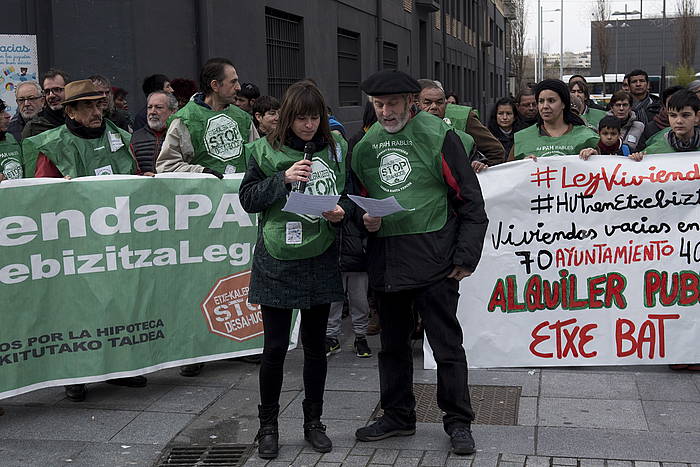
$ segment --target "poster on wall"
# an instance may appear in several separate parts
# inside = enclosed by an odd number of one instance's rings
[[[15,91],[16,86],[22,82],[29,81],[37,81],[38,77],[38,61],[36,39],[36,35],[14,35],[0,34],[0,98],[4,101],[7,106],[7,112],[12,115],[16,112]]]

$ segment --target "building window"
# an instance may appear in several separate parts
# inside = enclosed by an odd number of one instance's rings
[[[399,45],[387,42],[383,42],[383,69],[398,69],[398,46]]]
[[[407,12],[411,13],[413,10],[413,0],[403,0],[403,9]]]
[[[305,74],[303,46],[303,27],[302,18],[277,10],[265,8],[266,28],[267,61],[268,83],[268,91],[270,95],[282,99],[286,90],[291,84],[304,78]]]
[[[354,32],[338,28],[337,37],[338,69],[339,102],[340,106],[356,106],[361,104],[361,94],[359,86],[361,79],[361,62],[360,55],[361,47],[360,34]]]

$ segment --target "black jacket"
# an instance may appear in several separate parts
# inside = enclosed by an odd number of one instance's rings
[[[504,148],[505,152],[505,160],[509,154],[514,143],[514,135],[517,130],[515,129],[520,127],[520,122],[517,118],[513,124],[513,126],[510,133],[507,134],[502,131],[498,125],[494,125],[489,122],[488,128],[495,138],[497,138]]]
[[[57,110],[53,110],[47,105],[37,116],[26,123],[21,135],[23,139],[37,135],[43,132],[65,124],[65,114],[63,108]]]
[[[131,139],[131,144],[132,150],[137,160],[139,167],[142,172],[151,172],[155,173],[155,162],[160,152],[167,129],[167,127],[160,132],[156,132],[147,125],[146,126],[134,132]]]
[[[341,227],[339,235],[340,253],[340,270],[343,272],[367,272],[367,241],[368,233],[361,224],[361,216],[364,212],[359,212],[359,218],[356,211],[362,211],[354,203],[350,203]],[[365,133],[362,128],[348,140],[348,152],[346,160],[346,166],[348,174],[345,187],[348,194],[360,194],[359,182],[351,172],[352,150],[357,142],[361,140]]]
[[[370,285],[373,289],[388,292],[394,292],[422,287],[443,279],[452,271],[456,264],[474,272],[479,260],[488,223],[483,199],[478,180],[472,169],[460,139],[453,131],[448,131],[443,142],[441,153],[443,160],[443,176],[448,189],[448,218],[446,224],[438,231],[426,233],[383,237],[370,233],[368,239],[368,269]],[[361,212],[354,217],[361,223]]]
[[[19,112],[18,110],[10,120],[7,132],[12,134],[16,141],[19,142],[22,140],[22,131],[26,124],[26,122]]]

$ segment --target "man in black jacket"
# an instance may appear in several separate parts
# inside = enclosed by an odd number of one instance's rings
[[[139,165],[140,171],[155,173],[155,162],[160,152],[167,129],[167,119],[178,110],[178,103],[176,97],[172,94],[165,91],[155,91],[150,94],[147,99],[147,119],[146,121],[147,125],[135,131],[132,136],[131,141],[131,147]]]
[[[472,454],[476,447],[469,428],[474,418],[467,383],[468,368],[462,343],[462,329],[456,316],[460,281],[472,274],[478,263],[488,222],[478,181],[470,165],[463,144],[449,125],[427,113],[411,111],[412,95],[420,91],[418,83],[404,72],[384,70],[371,76],[361,84],[361,89],[372,98],[379,125],[375,124],[353,150],[352,169],[367,196],[374,198],[394,196],[406,210],[382,218],[363,215],[364,226],[370,233],[368,241],[368,269],[370,285],[376,292],[381,328],[381,350],[378,356],[382,408],[385,414],[372,424],[357,430],[356,438],[361,441],[373,441],[395,436],[414,435],[416,422],[415,399],[412,389],[413,363],[410,340],[414,329],[412,307],[419,312],[437,364],[437,403],[444,413],[443,425],[451,440],[453,452],[457,454]]]

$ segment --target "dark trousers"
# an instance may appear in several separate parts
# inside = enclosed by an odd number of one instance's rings
[[[289,343],[292,315],[292,310],[269,307],[261,306],[264,328],[264,346],[259,374],[259,381],[261,405],[266,406],[278,404],[283,381],[284,363]],[[325,304],[301,311],[300,335],[304,353],[303,379],[306,399],[313,402],[322,402],[327,370],[327,363],[325,351],[325,337],[330,304]]]
[[[437,404],[445,413],[443,420],[445,431],[449,434],[457,426],[470,425],[474,418],[468,387],[468,368],[462,344],[462,330],[456,316],[459,283],[453,279],[446,279],[428,286],[416,289],[390,293],[380,292],[376,293],[381,327],[381,349],[378,355],[382,409],[389,420],[403,426],[416,424],[415,399],[412,388],[413,380],[413,364],[411,338],[415,326],[412,309],[419,312],[437,365]]]

